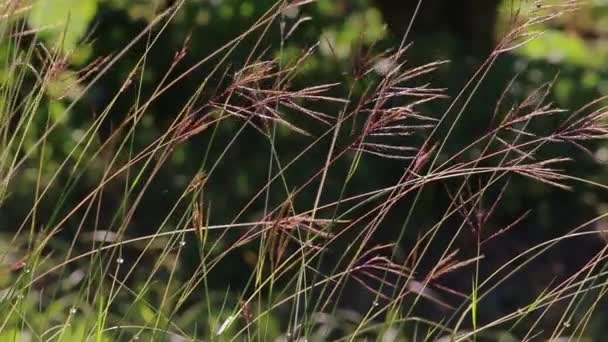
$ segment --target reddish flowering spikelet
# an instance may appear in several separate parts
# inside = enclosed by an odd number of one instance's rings
[[[240,313],[241,316],[246,323],[249,324],[251,323],[254,317],[249,303],[241,300],[240,305],[241,308]]]
[[[299,248],[311,251],[319,251],[323,249],[314,243],[314,239],[330,239],[336,236],[332,233],[327,231],[327,226],[331,224],[349,222],[342,220],[320,219],[313,219],[308,215],[298,214],[300,215],[293,214],[294,210],[289,198],[279,207],[274,220],[262,220],[252,229],[247,231],[239,240],[237,244],[241,245],[249,242],[261,235],[265,241],[265,250],[270,262],[271,269],[276,269],[282,261],[291,241]],[[306,237],[306,242],[301,238]]]
[[[307,215],[295,215],[280,220],[278,223],[283,229],[291,230],[300,229],[305,229],[310,231],[316,236],[324,238],[332,238],[334,235],[331,233],[323,231],[325,226],[331,223],[336,222],[341,222],[339,223],[348,222],[342,220],[338,221],[326,219],[315,219],[313,220],[311,216]]]
[[[205,225],[205,221],[204,214],[203,210],[198,202],[194,202],[192,212],[192,224],[195,230],[197,237],[201,242],[205,240],[205,231],[206,233]]]
[[[205,184],[207,180],[208,176],[205,172],[198,172],[193,178],[188,186],[186,190],[187,193],[192,192],[196,192],[200,190]]]
[[[431,156],[439,144],[435,144],[428,149],[426,149],[424,145],[418,152],[406,172],[416,177],[419,177],[418,173],[419,173],[421,169],[425,166],[430,159]]]
[[[384,288],[392,292],[396,291],[399,284],[399,279],[406,279],[405,285],[399,292],[405,295],[412,293],[423,297],[434,302],[439,305],[449,309],[453,309],[453,307],[443,301],[432,289],[415,279],[412,270],[403,265],[400,265],[392,261],[387,257],[379,255],[373,255],[379,251],[390,247],[393,245],[382,245],[371,248],[362,254],[351,270],[350,274],[355,281],[375,295],[385,300],[389,300],[393,299],[380,291]]]
[[[433,128],[438,119],[423,115],[416,108],[427,102],[446,97],[442,88],[432,88],[427,84],[420,86],[410,86],[405,83],[433,71],[446,62],[436,62],[410,69],[404,69],[405,62],[397,63],[406,49],[398,51],[390,57],[382,59],[387,66],[382,68],[386,74],[375,90],[373,95],[362,102],[360,112],[366,115],[366,120],[361,135],[351,144],[351,149],[385,158],[410,160],[415,158],[418,147],[403,143],[403,139],[425,129]],[[406,102],[403,104],[395,104],[399,102]]]
[[[110,61],[111,55],[98,57],[84,66],[78,69],[74,68],[70,61],[71,55],[59,53],[54,49],[49,51],[43,44],[39,49],[35,49],[34,52],[42,65],[42,74],[49,81],[55,81],[61,84],[62,92],[53,96],[58,100],[62,100],[68,97],[74,97],[78,94],[86,81],[91,78],[95,77],[100,70]]]
[[[529,164],[520,164],[507,168],[516,173],[535,180],[566,190],[570,190],[570,187],[559,182],[567,178],[561,173],[561,169],[552,168],[547,166],[550,165],[572,160],[568,158],[553,158],[551,159],[545,160]]]
[[[173,65],[177,64],[186,56],[188,48],[190,47],[191,43],[191,33],[189,33],[184,41],[181,49],[175,53],[173,60]]]
[[[563,1],[556,3],[548,3],[544,1],[538,0],[531,4],[525,4],[532,7],[530,11],[522,11],[522,8],[517,8],[513,14],[511,20],[511,28],[507,34],[502,39],[493,53],[495,55],[501,54],[518,48],[541,36],[543,32],[538,32],[533,30],[535,26],[550,21],[563,15],[577,10],[583,2],[575,0]],[[525,20],[523,12],[530,12],[525,15]]]
[[[304,135],[311,135],[285,119],[282,111],[289,109],[312,118],[316,121],[329,125],[334,119],[329,115],[307,108],[303,103],[322,101],[332,103],[345,103],[346,101],[342,99],[326,95],[337,83],[318,85],[296,90],[290,89],[290,81],[298,69],[297,65],[304,61],[300,58],[295,65],[281,70],[277,61],[260,61],[246,66],[235,74],[234,81],[223,94],[220,98],[211,101],[212,108],[217,109],[246,120],[263,133],[270,122],[276,122]]]
[[[359,283],[371,292],[384,298],[389,299],[385,295],[379,292],[377,288],[384,286],[395,289],[396,284],[387,279],[386,274],[395,275],[399,277],[410,278],[412,275],[411,270],[404,266],[392,262],[387,256],[373,255],[382,250],[390,248],[393,244],[383,245],[373,247],[363,253],[355,263],[349,274]],[[370,284],[369,280],[374,280],[380,284],[375,287]]]
[[[198,134],[204,131],[214,123],[218,122],[220,119],[211,120],[211,113],[204,116],[199,116],[198,112],[194,112],[187,115],[181,120],[179,122],[174,129],[175,133],[174,142],[181,143]]]
[[[455,259],[459,251],[458,249],[452,252],[441,259],[433,269],[427,276],[427,280],[435,280],[446,274],[456,271],[458,269],[465,267],[474,263],[484,258],[483,255],[468,259],[463,261],[459,261]]]
[[[575,112],[562,124],[550,138],[551,141],[558,142],[565,142],[573,144],[590,155],[593,155],[588,149],[581,145],[582,142],[592,140],[604,139],[608,137],[608,106],[602,106],[588,114],[583,114],[586,110],[594,106],[598,103],[606,100],[608,96],[604,96],[591,102]]]

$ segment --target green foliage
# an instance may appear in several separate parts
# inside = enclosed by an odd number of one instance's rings
[[[45,1],[34,1],[31,9],[28,15],[28,22],[31,28],[39,32],[38,34],[51,45],[61,46],[64,52],[71,52],[86,33],[92,20],[95,16],[97,12],[97,0],[47,0]]]

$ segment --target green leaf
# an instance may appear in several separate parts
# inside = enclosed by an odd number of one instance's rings
[[[578,66],[591,67],[602,67],[602,58],[596,58],[593,52],[583,39],[574,35],[562,31],[548,29],[539,37],[529,42],[517,50],[518,53],[532,59],[543,59],[554,63],[565,62]]]
[[[71,51],[85,34],[88,28],[90,21],[94,18],[97,8],[97,0],[39,0],[34,2],[28,18],[28,22],[32,29],[39,31],[39,34],[43,39],[52,44],[61,46],[64,52]]]

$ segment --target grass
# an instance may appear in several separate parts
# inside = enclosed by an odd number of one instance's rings
[[[282,12],[309,2],[277,2],[245,32],[191,66],[182,66],[189,49],[187,40],[155,88],[145,89],[144,76],[153,48],[183,4],[179,1],[152,19],[147,27],[112,56],[101,56],[65,80],[68,59],[60,45],[48,46],[24,25],[18,1],[3,4],[3,73],[0,99],[2,148],[0,198],[6,209],[14,198],[30,200],[18,205],[28,209],[6,236],[2,251],[0,340],[70,341],[159,340],[182,341],[283,340],[416,340],[529,340],[537,338],[583,340],[591,334],[606,288],[605,247],[572,275],[542,283],[543,291],[531,294],[527,304],[498,317],[487,316],[495,293],[562,242],[599,234],[592,228],[605,214],[508,257],[508,261],[488,271],[484,264],[486,253],[525,221],[531,211],[525,211],[507,226],[497,227],[490,223],[504,208],[505,196],[519,179],[567,190],[583,184],[602,189],[606,186],[570,174],[562,169],[571,160],[564,155],[546,155],[547,145],[564,144],[589,152],[588,141],[607,138],[603,97],[578,110],[565,111],[548,102],[554,81],[542,85],[519,100],[509,98],[517,74],[505,88],[486,131],[452,154],[450,147],[471,103],[499,58],[530,40],[543,38],[532,30],[538,25],[577,8],[573,1],[536,6],[518,20],[454,98],[447,97],[448,90],[425,83],[446,61],[411,67],[405,60],[412,44],[374,55],[370,49],[345,79],[297,87],[308,59],[316,53],[316,45],[292,60],[269,57],[266,36],[282,25]],[[199,165],[173,198],[165,215],[142,233],[136,227],[148,200],[164,201],[154,182],[174,170],[173,157],[202,140],[204,147],[192,165]],[[138,43],[147,47],[102,112],[94,117],[80,105],[95,86]],[[202,67],[213,66],[165,128],[146,127],[150,109],[159,98]],[[244,170],[262,165],[266,177],[244,204],[228,201],[234,216],[216,215],[216,203],[232,196],[223,176],[227,167]],[[366,190],[353,184],[366,175],[362,169],[387,158],[404,170],[394,184]],[[129,112],[106,140],[100,138],[101,127],[127,89],[135,89]],[[268,160],[225,166],[234,151],[248,146],[251,135],[264,142]],[[450,200],[448,206],[432,209],[437,218],[420,220],[429,189],[442,189]],[[233,51],[245,43],[250,54],[238,71],[228,67]],[[236,288],[222,277],[230,267],[240,267],[245,282]],[[429,103],[447,101],[446,110],[437,115],[426,113]],[[390,223],[395,239],[382,243],[378,236]],[[446,287],[456,279],[466,279],[467,289]],[[281,29],[280,55],[291,29]],[[76,126],[70,115],[89,117]],[[397,225],[391,215],[406,208]],[[432,222],[428,227],[416,228],[420,222]],[[241,256],[248,266],[233,261]]]

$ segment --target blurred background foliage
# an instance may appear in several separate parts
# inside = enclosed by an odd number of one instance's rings
[[[145,100],[171,69],[170,80],[248,29],[257,19],[277,3],[271,0],[188,0],[169,22],[146,58],[144,68],[134,76],[130,73],[146,50],[146,38],[137,44],[89,90],[79,71],[100,58],[115,55],[163,11],[176,3],[166,0],[33,0],[31,10],[24,11],[20,19],[46,43],[46,53],[54,53],[49,47],[59,45],[65,60],[40,98],[43,112],[25,145],[32,144],[50,123],[59,122],[58,129],[42,151],[44,163],[25,165],[9,189],[10,196],[0,212],[2,231],[14,231],[30,210],[19,203],[32,203],[39,179],[49,182],[93,121],[107,107],[127,79],[132,79],[116,100],[92,144],[101,146],[123,121],[139,98]],[[593,0],[585,2],[579,11],[542,24],[543,36],[500,58],[464,112],[465,120],[447,144],[446,156],[460,149],[485,130],[500,96],[513,76],[517,75],[509,95],[519,99],[544,83],[556,79],[549,98],[563,108],[574,109],[608,92],[608,0]],[[412,6],[388,1],[348,0],[318,0],[283,15],[254,52],[254,58],[278,58],[285,63],[318,43],[318,47],[293,82],[299,84],[334,82],[353,84],[354,67],[367,51],[379,52],[398,45],[411,16]],[[537,6],[535,1],[481,1],[468,0],[456,9],[445,1],[424,0],[420,14],[407,40],[413,43],[406,54],[409,66],[444,59],[452,61],[427,78],[434,86],[447,88],[454,97],[489,53],[487,47],[498,41],[507,29],[514,8]],[[534,212],[496,248],[490,249],[486,258],[488,270],[503,262],[506,256],[558,235],[608,209],[608,195],[580,184],[570,192],[514,178],[492,224],[500,228],[529,208]],[[265,184],[269,152],[266,141],[253,129],[242,132],[241,141],[225,155],[205,193],[212,207],[210,222],[229,223],[249,199]],[[208,148],[209,134],[205,133],[176,148],[142,200],[125,234],[136,235],[154,232],[197,171]],[[212,75],[210,89],[224,82],[220,73],[212,70],[219,63],[231,74],[246,63],[257,37],[243,39],[224,62],[220,55],[185,78],[149,106],[131,144],[142,147],[151,142],[172,122],[208,75]],[[494,305],[480,308],[493,317],[518,307],[525,293],[548,277],[564,278],[603,245],[596,237],[577,240],[534,262],[524,276],[527,286],[517,286],[516,280],[497,293]],[[101,155],[76,182],[63,172],[54,182],[52,196],[57,198],[38,217],[48,218],[49,225],[78,202],[81,197],[97,185],[109,157]],[[573,157],[570,173],[604,184],[608,183],[608,143],[588,146],[591,156],[575,148],[552,151],[550,147],[543,153]],[[403,163],[370,158],[363,162],[348,191],[357,193],[392,184],[402,175]],[[412,225],[423,228],[433,224],[451,200],[440,186],[425,192]],[[250,250],[228,260],[212,281],[220,289],[229,285],[236,288],[244,282]],[[327,145],[321,145],[285,175],[293,184],[303,184],[324,162]],[[117,230],[114,214],[123,215],[124,183],[107,189],[103,205],[109,216],[100,220],[107,230]],[[286,130],[278,129],[280,157],[289,160],[311,141]],[[210,160],[216,160],[240,125],[222,124],[210,151]],[[393,241],[399,233],[391,228],[390,219],[400,223],[407,212],[407,202],[388,218],[377,238],[381,241]],[[339,193],[345,170],[330,172],[329,192]],[[438,115],[447,107],[448,101],[429,104],[427,110]],[[75,219],[63,230],[68,245],[78,223]],[[14,52],[14,40],[0,44],[0,56]],[[247,212],[244,219],[258,219],[264,207],[258,205]],[[297,199],[299,203],[310,204],[315,192],[306,192]],[[469,278],[451,280],[457,289],[471,283]],[[173,68],[175,56],[185,46],[187,55]],[[185,275],[196,267],[197,257],[182,267]],[[301,20],[296,31],[283,41],[285,30]],[[278,189],[272,203],[279,204],[287,195]],[[347,86],[335,90],[335,96],[347,96]],[[10,78],[10,70],[0,70],[2,79]],[[179,223],[167,222],[167,231]],[[229,244],[236,237],[227,237],[224,243]],[[145,307],[134,311],[144,316]],[[85,96],[72,106],[73,99]],[[79,165],[74,157],[67,162]],[[198,252],[194,247],[190,252],[195,257]],[[407,231],[415,237],[420,231]]]

